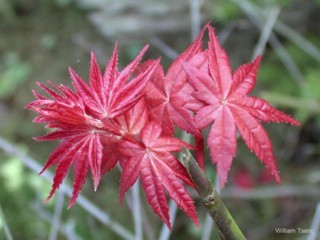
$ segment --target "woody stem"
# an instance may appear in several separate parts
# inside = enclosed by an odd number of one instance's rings
[[[191,154],[188,150],[184,150],[183,159],[184,165],[191,179],[195,185],[198,192],[202,200],[202,201],[211,217],[214,221],[219,231],[221,239],[236,240],[244,240],[246,239],[239,227],[231,215],[219,196],[217,191],[201,169]]]

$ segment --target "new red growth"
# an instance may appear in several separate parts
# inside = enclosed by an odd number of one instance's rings
[[[117,68],[118,52],[116,46],[103,74],[100,71],[95,56],[91,54],[89,85],[70,68],[70,74],[75,91],[63,85],[56,85],[49,80],[50,88],[40,83],[38,84],[50,97],[43,96],[34,90],[35,100],[26,107],[40,114],[33,120],[55,130],[44,136],[35,139],[41,141],[60,140],[60,144],[51,154],[41,173],[50,167],[57,165],[52,188],[47,200],[51,198],[66,176],[70,168],[74,163],[74,172],[73,193],[69,204],[70,208],[75,202],[90,169],[95,191],[102,176],[108,172],[119,162],[122,169],[120,184],[120,200],[122,201],[126,191],[140,178],[148,202],[156,214],[171,228],[167,199],[168,195],[198,225],[198,220],[193,200],[182,183],[194,187],[184,167],[171,152],[180,152],[182,148],[194,149],[198,164],[204,169],[204,154],[202,128],[212,125],[207,139],[212,162],[216,164],[221,186],[225,185],[228,173],[237,148],[236,133],[237,129],[247,145],[268,168],[278,183],[281,183],[270,141],[266,132],[259,121],[287,122],[299,126],[299,122],[273,107],[263,99],[248,96],[254,87],[261,57],[256,58],[252,63],[245,64],[232,73],[227,55],[221,47],[212,27],[207,24],[197,38],[172,64],[165,75],[159,60],[150,60],[140,64],[141,59],[147,48],[146,46],[136,58],[121,71]],[[195,136],[196,148],[179,139],[173,137],[175,126]],[[205,50],[202,46],[202,38],[207,28],[209,32],[209,43]]]

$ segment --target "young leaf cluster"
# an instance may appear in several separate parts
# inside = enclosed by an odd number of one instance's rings
[[[238,131],[247,145],[268,168],[280,184],[280,180],[270,140],[260,121],[285,122],[299,126],[299,122],[273,107],[265,100],[247,95],[254,89],[261,57],[257,57],[252,63],[244,64],[232,73],[227,55],[220,45],[213,29],[208,23],[202,30],[196,40],[172,62],[166,73],[158,60],[148,60],[141,63],[142,58],[148,46],[144,47],[137,57],[122,70],[118,70],[118,45],[116,44],[112,55],[103,73],[102,73],[92,52],[88,84],[70,68],[70,74],[74,89],[48,81],[48,85],[37,83],[43,89],[47,96],[42,95],[37,91],[33,91],[36,99],[26,107],[39,115],[33,120],[55,130],[45,136],[34,138],[39,141],[49,141],[60,140],[59,144],[49,157],[41,173],[51,167],[56,166],[52,187],[47,200],[52,197],[73,165],[74,170],[73,193],[68,207],[74,205],[90,170],[95,191],[102,177],[119,163],[122,169],[120,181],[120,202],[127,191],[139,178],[141,182],[148,202],[156,214],[171,228],[167,199],[169,196],[198,226],[198,219],[194,202],[183,184],[194,187],[184,167],[172,153],[181,151],[183,148],[194,149],[198,164],[204,169],[204,154],[202,129],[211,126],[207,140],[212,162],[216,164],[221,186],[225,185],[228,173],[237,149],[236,132]],[[196,147],[173,136],[175,126],[195,136]],[[209,37],[208,47],[203,48],[202,38],[207,30]]]

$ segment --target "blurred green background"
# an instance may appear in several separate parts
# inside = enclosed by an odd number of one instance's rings
[[[123,0],[119,1],[105,0],[0,0],[0,9],[0,239],[60,239],[124,239],[127,231],[134,236],[135,222],[130,211],[135,211],[134,192],[122,205],[118,203],[119,169],[115,169],[103,179],[97,192],[93,192],[92,181],[88,180],[82,192],[91,203],[76,204],[72,209],[67,210],[68,197],[61,192],[47,204],[43,203],[52,183],[37,174],[35,163],[43,164],[57,143],[37,143],[31,138],[46,133],[42,126],[32,123],[35,114],[24,108],[33,98],[31,89],[36,89],[36,82],[45,82],[49,79],[69,86],[68,66],[72,66],[83,79],[88,75],[90,51],[94,51],[103,69],[116,41],[120,44],[119,66],[127,65],[147,42],[151,45],[145,57],[156,58],[162,55],[162,63],[166,68],[176,55],[185,49],[203,25],[209,21],[216,30],[223,45],[230,57],[233,68],[251,60],[258,52],[264,54],[254,95],[265,98],[278,108],[288,112],[303,123],[299,129],[285,124],[265,124],[274,147],[274,152],[277,157],[283,183],[280,187],[265,174],[264,167],[240,140],[237,155],[230,173],[227,187],[221,192],[226,204],[248,239],[320,239],[310,234],[298,234],[298,228],[316,230],[320,220],[320,113],[320,0],[288,0],[281,1],[271,0],[252,1],[246,0],[163,0]],[[208,219],[202,205],[193,191],[201,223],[201,228],[194,227],[184,214],[178,211],[172,233],[162,231],[162,223],[145,204],[144,196],[141,192],[143,239],[218,239],[217,232]],[[275,228],[296,229],[296,234],[277,234]],[[214,182],[216,169],[208,162],[207,174]],[[123,227],[118,232],[117,223]]]

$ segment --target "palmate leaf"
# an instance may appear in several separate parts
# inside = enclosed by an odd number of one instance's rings
[[[55,150],[50,156],[46,164],[40,173],[44,172],[48,168],[58,164],[53,181],[52,188],[48,197],[47,196],[47,201],[51,199],[55,192],[59,187],[63,180],[66,176],[72,164],[75,164],[73,190],[72,196],[68,208],[73,206],[82,187],[85,182],[89,168],[90,168],[94,184],[94,188],[96,189],[99,183],[101,176],[101,171],[102,148],[99,134],[95,133],[89,134],[85,130],[83,132],[65,139]],[[48,135],[39,139],[43,140],[49,140],[52,135]]]
[[[53,182],[52,189],[47,199],[51,198],[66,176],[70,168],[74,164],[74,186],[69,208],[74,204],[90,169],[95,191],[97,188],[101,177],[115,166],[119,159],[118,151],[112,150],[121,139],[132,139],[131,135],[138,134],[141,129],[148,119],[146,106],[145,102],[139,103],[144,94],[144,88],[160,61],[155,60],[141,72],[132,78],[132,74],[137,67],[143,55],[147,49],[146,45],[135,59],[120,72],[117,68],[118,49],[116,44],[114,51],[103,75],[101,73],[93,52],[91,56],[91,63],[88,84],[77,75],[74,70],[70,68],[70,73],[75,91],[63,85],[56,85],[49,80],[49,84],[53,87],[48,87],[42,84],[38,84],[50,97],[43,96],[36,91],[34,93],[36,100],[30,103],[27,107],[40,115],[33,121],[44,124],[49,128],[55,128],[54,132],[35,140],[48,141],[60,140],[61,142],[50,156],[41,173],[50,167],[57,165],[56,172]],[[124,126],[127,122],[129,125]]]
[[[181,151],[182,147],[191,148],[190,145],[178,139],[171,137],[161,137],[162,128],[155,122],[148,122],[141,131],[141,142],[137,143],[127,141],[119,143],[119,152],[123,155],[128,157],[120,162],[123,169],[120,184],[120,200],[122,201],[126,192],[136,181],[139,177],[146,195],[148,202],[154,211],[167,225],[170,230],[171,228],[169,213],[166,196],[166,192],[188,216],[198,225],[198,220],[195,207],[192,199],[182,184],[181,180],[191,185],[193,185],[185,169],[182,165],[170,152]]]
[[[148,46],[144,47],[143,49],[133,62],[131,63],[120,72],[119,72],[117,68],[118,50],[116,45],[112,56],[106,68],[106,70],[103,76],[102,75],[97,64],[94,54],[91,54],[91,64],[89,78],[90,87],[70,67],[70,75],[73,81],[73,85],[92,115],[100,119],[107,118],[113,118],[122,115],[135,105],[139,101],[143,94],[143,90],[148,82],[159,62],[158,59],[149,64],[144,71],[140,72],[137,76],[129,81],[129,80],[140,61]]]
[[[209,134],[208,141],[212,162],[217,164],[217,170],[221,186],[224,187],[227,180],[227,175],[237,148],[236,137],[236,129],[237,129],[247,145],[268,168],[273,175],[277,182],[281,182],[277,168],[275,159],[273,155],[271,142],[266,132],[258,120],[290,123],[294,125],[301,124],[296,120],[276,109],[264,100],[246,95],[251,92],[255,85],[257,72],[262,57],[258,57],[251,63],[246,64],[238,68],[232,76],[229,60],[225,52],[221,47],[212,27],[208,26],[209,34],[208,59],[209,72],[201,71],[187,62],[183,62],[183,67],[188,77],[189,82],[195,90],[193,96],[204,104],[202,108],[198,109],[195,116],[195,123],[198,128],[202,129],[213,123]]]
[[[207,27],[204,27],[194,42],[182,53],[173,62],[165,75],[161,65],[159,65],[153,76],[148,84],[146,93],[147,97],[147,102],[150,107],[150,115],[153,120],[159,122],[165,134],[172,136],[174,132],[174,127],[176,126],[185,131],[197,137],[203,137],[195,125],[192,113],[183,105],[190,103],[193,98],[191,94],[193,89],[187,81],[186,75],[182,68],[181,61],[186,61],[193,65],[200,68],[206,62],[206,55],[202,48],[202,37]],[[152,61],[148,61],[140,67],[144,70]]]

